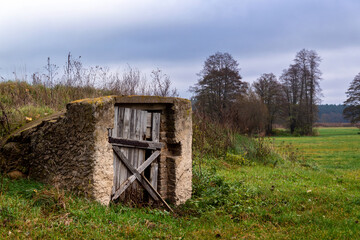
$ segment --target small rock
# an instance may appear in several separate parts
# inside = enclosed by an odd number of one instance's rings
[[[32,121],[32,118],[30,117],[25,117],[25,119],[27,123]]]
[[[13,171],[12,171],[8,173],[7,174],[9,178],[14,180],[17,179],[24,178],[25,176],[23,173],[17,170]]]

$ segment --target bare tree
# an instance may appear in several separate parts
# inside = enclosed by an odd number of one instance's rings
[[[287,98],[288,112],[290,129],[292,133],[297,129],[300,134],[312,134],[312,128],[317,116],[316,104],[320,101],[321,90],[319,82],[321,79],[321,71],[319,70],[319,66],[321,59],[315,51],[304,49],[297,53],[293,63],[289,68],[285,70],[280,78]]]
[[[346,93],[347,95],[347,99],[344,103],[346,106],[343,112],[344,117],[349,120],[350,120],[351,123],[356,123],[360,122],[360,73],[355,76],[355,77],[351,83]]]
[[[298,108],[299,102],[299,94],[301,87],[300,88],[301,85],[299,77],[300,72],[298,68],[298,66],[293,64],[288,69],[284,70],[282,75],[280,79],[282,83],[286,99],[286,109],[287,115],[290,131],[293,134],[297,126],[297,120],[299,115],[298,113],[299,106]]]
[[[47,60],[47,65],[44,66],[46,73],[42,75],[44,76],[46,80],[45,83],[47,83],[47,87],[53,87],[55,84],[55,78],[58,74],[58,72],[57,72],[59,67],[56,65],[51,63],[50,57],[48,57]]]
[[[277,80],[276,76],[272,73],[264,74],[253,83],[253,87],[256,93],[260,98],[265,105],[268,111],[267,121],[266,126],[266,134],[272,134],[272,126],[275,120],[281,116],[282,108],[284,101],[284,96],[281,84]]]
[[[152,88],[152,94],[156,96],[160,96],[164,97],[168,96],[173,97],[178,97],[179,95],[176,88],[171,89],[171,83],[172,85],[170,78],[167,74],[162,73],[162,70],[158,69],[154,70],[153,70],[150,76],[152,80],[151,86]]]
[[[234,129],[239,132],[248,134],[259,133],[264,132],[267,123],[268,111],[265,105],[259,97],[250,89],[245,94],[239,97],[233,105],[232,110],[227,116],[228,117],[222,120],[225,122],[230,121],[230,127]],[[229,126],[229,122],[227,123]]]
[[[121,89],[123,94],[128,95],[133,95],[137,94],[137,90],[140,84],[141,80],[141,74],[139,70],[128,65],[128,66],[127,70],[123,72],[122,80],[121,85]]]
[[[88,70],[87,69],[83,67],[83,65],[81,61],[81,56],[80,56],[76,59],[73,58],[70,52],[69,51],[67,58],[67,60],[64,67],[64,74],[62,78],[65,83],[65,85],[75,87],[86,87],[93,86],[92,78],[89,78],[88,75],[92,73]]]
[[[214,119],[221,120],[231,110],[231,106],[240,95],[244,94],[247,88],[247,84],[241,81],[241,77],[239,73],[238,62],[228,53],[222,53],[218,52],[206,59],[203,69],[198,75],[200,78],[195,86],[190,88],[190,91],[194,93],[194,99],[199,110],[203,111]]]
[[[44,66],[46,73],[42,75],[45,79],[46,80],[42,81],[45,88],[49,88],[49,89],[50,94],[49,95],[46,90],[45,93],[47,96],[46,98],[47,104],[55,105],[56,100],[54,97],[54,89],[53,89],[55,85],[55,77],[57,76],[58,72],[57,73],[58,67],[58,66],[54,64],[51,63],[50,57],[48,57],[47,60],[47,65]]]

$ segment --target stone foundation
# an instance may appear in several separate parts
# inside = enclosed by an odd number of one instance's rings
[[[8,172],[18,170],[36,180],[78,193],[94,199],[108,205],[113,184],[113,154],[111,144],[108,143],[108,128],[114,128],[114,104],[124,107],[134,108],[161,113],[160,140],[165,145],[161,152],[159,164],[158,190],[162,197],[176,204],[181,204],[191,197],[192,161],[191,157],[192,129],[191,106],[190,101],[184,99],[142,96],[131,96],[125,97],[111,96],[101,98],[80,100],[69,103],[65,112],[36,123],[14,134],[3,143],[1,150],[3,160],[2,169]]]

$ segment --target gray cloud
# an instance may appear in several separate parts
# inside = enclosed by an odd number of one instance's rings
[[[205,58],[217,51],[225,51],[231,53],[239,62],[245,80],[252,81],[265,72],[273,72],[278,75],[290,64],[297,51],[303,48],[316,49],[323,59],[321,67],[324,74],[322,85],[324,92],[324,102],[342,102],[345,96],[344,91],[358,70],[359,59],[352,52],[359,53],[360,43],[360,17],[358,13],[360,2],[353,0],[336,1],[332,0],[298,0],[294,1],[278,0],[269,1],[261,0],[238,1],[234,0],[218,0],[148,1],[144,0],[132,1],[81,1],[44,1],[38,0],[28,1],[14,0],[0,8],[0,75],[11,73],[15,67],[26,68],[29,72],[41,70],[49,55],[59,66],[65,62],[67,52],[71,51],[74,56],[81,55],[88,65],[100,65],[123,66],[127,63],[145,69],[160,67],[172,77],[174,83],[185,97],[187,88],[197,81],[196,73],[200,71]]]

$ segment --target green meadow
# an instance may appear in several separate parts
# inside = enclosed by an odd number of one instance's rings
[[[17,180],[2,179],[0,201],[0,239],[19,239],[360,239],[360,139],[359,128],[320,128],[318,136],[310,137],[278,137],[266,140],[273,149],[287,149],[288,156],[297,155],[297,159],[293,158],[279,162],[275,161],[265,164],[261,162],[247,161],[246,154],[235,150],[227,157],[216,159],[204,156],[194,158],[193,198],[184,205],[175,208],[175,215],[161,209],[154,209],[147,207],[130,207],[119,204],[105,207],[84,198],[72,195],[27,179]]]
[[[302,150],[305,158],[317,163],[320,166],[325,169],[344,170],[352,170],[357,171],[360,167],[360,140],[359,129],[355,128],[318,128],[319,136],[311,137],[285,137],[275,139],[278,141],[284,141],[295,145]]]

